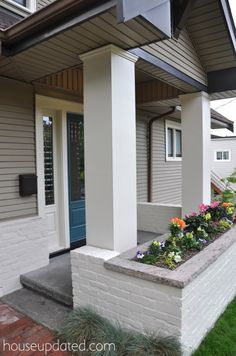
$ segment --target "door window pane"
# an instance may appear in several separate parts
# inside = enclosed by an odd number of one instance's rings
[[[176,130],[176,157],[182,157],[182,135],[181,130]]]
[[[45,116],[43,118],[43,127],[44,149],[44,168],[45,190],[45,203],[46,205],[50,205],[54,204],[54,174],[53,153],[53,120],[51,117]]]
[[[173,146],[174,148],[173,141],[173,129],[169,128],[168,129],[168,157],[173,157]]]
[[[83,120],[78,120],[78,116],[75,114],[75,120],[73,120],[73,114],[68,114],[68,117],[70,117],[69,125],[70,143],[70,160],[71,190],[70,188],[71,196],[71,201],[77,201],[85,198],[85,186],[84,163],[84,129]]]

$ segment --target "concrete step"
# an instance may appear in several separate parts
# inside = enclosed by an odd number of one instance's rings
[[[1,299],[2,301],[18,311],[26,315],[36,322],[41,324],[51,330],[60,331],[62,326],[63,321],[72,310],[70,307],[65,306],[50,299],[44,296],[25,288],[21,289],[5,296]]]
[[[32,272],[30,272],[20,276],[21,283],[24,287],[47,297],[69,307],[73,307],[72,289],[71,270],[70,261],[70,257],[69,253],[51,259],[49,265]]]

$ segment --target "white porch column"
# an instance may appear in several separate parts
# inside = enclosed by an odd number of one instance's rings
[[[86,213],[87,241],[88,245],[121,252],[137,246],[137,217],[136,194],[136,125],[135,102],[135,64],[137,57],[113,45],[109,45],[80,56],[84,65],[84,117],[85,139],[85,173],[86,195]]]
[[[182,122],[182,133],[183,137],[182,142],[183,153],[182,168],[182,214],[183,216],[197,210],[198,206],[202,203],[209,204],[211,197],[210,174],[210,139],[211,132],[210,101],[207,93],[203,92],[193,93],[180,96],[182,108],[181,118]]]

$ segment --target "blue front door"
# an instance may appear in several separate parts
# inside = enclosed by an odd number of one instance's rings
[[[70,237],[71,247],[84,244],[86,236],[85,207],[85,189],[84,154],[84,124],[82,115],[71,113],[67,113],[68,127],[68,165],[69,173],[68,171],[69,189],[69,208],[70,230]]]

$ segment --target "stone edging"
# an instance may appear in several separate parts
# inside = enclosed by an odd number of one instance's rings
[[[160,283],[179,288],[183,288],[186,286],[209,266],[232,245],[236,242],[236,226],[235,226],[220,237],[201,251],[174,270],[170,270],[150,265],[140,263],[132,260],[138,250],[144,251],[150,244],[150,242],[139,246],[107,261],[104,264],[106,269],[126,274],[135,277],[148,280],[154,282]],[[166,234],[161,237],[166,239]],[[159,236],[158,240],[160,240]]]

